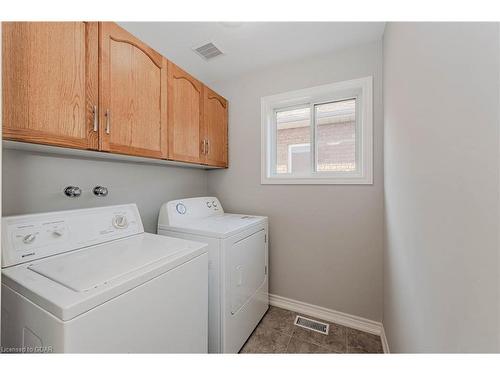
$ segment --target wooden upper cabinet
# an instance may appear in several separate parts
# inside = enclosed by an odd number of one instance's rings
[[[222,97],[113,22],[3,22],[2,27],[3,119],[3,139],[83,149],[91,149],[137,156],[167,159],[227,168],[227,145],[228,101]]]
[[[167,60],[158,53],[126,31],[114,23],[103,22],[99,24],[100,82],[100,148],[105,151],[156,158],[167,158],[168,141],[167,122]]]
[[[93,149],[98,148],[98,134],[93,129],[93,107],[97,106],[98,90],[98,23],[72,22],[3,22],[2,27],[3,111],[3,137],[6,139],[76,148]]]
[[[203,130],[201,126],[202,106],[202,84],[197,80],[174,64],[169,61],[168,70],[168,85],[169,98],[168,102],[169,144],[169,151],[168,155],[169,159],[186,162],[203,163],[203,158],[201,152],[202,148]]]
[[[227,147],[228,137],[228,103],[226,99],[219,95],[209,88],[205,86],[203,88],[203,139],[206,141],[203,147],[204,163],[211,166],[227,167],[228,163],[228,151]]]

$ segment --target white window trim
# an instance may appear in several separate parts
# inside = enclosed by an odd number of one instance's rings
[[[373,184],[373,78],[370,76],[362,78],[303,89],[265,97],[261,98],[261,184]],[[271,173],[275,156],[271,154],[276,147],[270,147],[275,140],[275,114],[276,110],[310,105],[312,112],[316,103],[335,101],[354,97],[358,98],[361,105],[357,106],[356,116],[360,116],[360,121],[356,121],[356,143],[358,148],[356,153],[357,157],[356,162],[360,166],[356,172],[314,172],[304,176],[300,176],[284,174],[280,175]],[[313,119],[315,113],[311,112],[312,126],[315,126]],[[315,145],[315,140],[311,138],[311,145]],[[314,153],[318,152],[315,147]]]

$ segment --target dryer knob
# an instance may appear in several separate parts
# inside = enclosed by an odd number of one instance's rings
[[[180,214],[185,214],[187,210],[185,205],[182,203],[178,203],[176,206],[176,211]]]

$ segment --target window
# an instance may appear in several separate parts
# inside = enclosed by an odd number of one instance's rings
[[[262,184],[372,184],[372,77],[359,79],[290,92],[262,98]]]

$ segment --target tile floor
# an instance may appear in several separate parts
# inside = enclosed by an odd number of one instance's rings
[[[305,329],[294,325],[295,318],[298,313],[276,307],[271,306],[251,335],[239,353],[383,353],[381,341],[379,336],[331,323],[328,335]],[[320,321],[320,319],[312,318]]]

